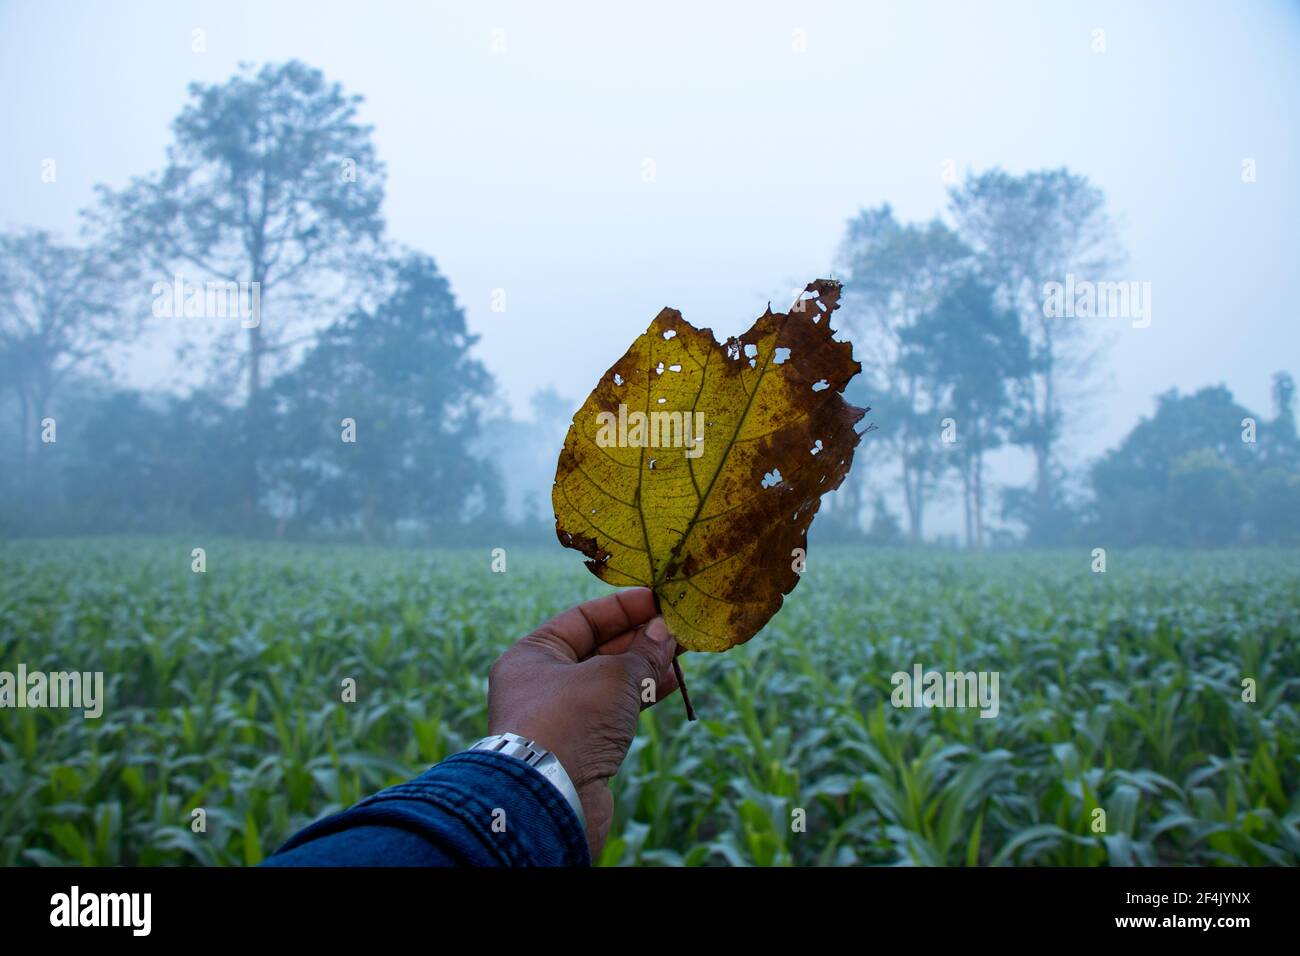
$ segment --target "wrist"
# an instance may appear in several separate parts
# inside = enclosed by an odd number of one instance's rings
[[[518,734],[505,732],[493,734],[483,738],[469,747],[469,751],[493,752],[521,760],[540,773],[560,794],[573,811],[584,834],[586,830],[586,820],[581,798],[573,781],[557,756],[534,741]]]

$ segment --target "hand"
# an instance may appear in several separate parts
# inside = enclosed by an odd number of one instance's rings
[[[588,843],[594,860],[598,856],[611,828],[613,802],[607,782],[620,767],[635,735],[639,711],[670,695],[678,686],[672,663],[679,648],[656,611],[652,590],[635,588],[583,603],[558,615],[510,647],[492,666],[489,676],[489,734],[514,733],[533,740],[554,753],[578,791],[586,819]]]

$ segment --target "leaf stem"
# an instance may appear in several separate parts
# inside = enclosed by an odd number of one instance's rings
[[[685,706],[686,713],[688,721],[696,721],[696,715],[690,699],[682,670],[680,666],[678,657],[675,656],[673,660],[673,668],[675,673]]]

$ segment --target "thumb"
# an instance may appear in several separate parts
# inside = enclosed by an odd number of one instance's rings
[[[676,641],[669,632],[662,616],[657,616],[638,632],[623,655],[627,660],[628,670],[638,683],[648,677],[658,683],[671,669],[676,650]]]

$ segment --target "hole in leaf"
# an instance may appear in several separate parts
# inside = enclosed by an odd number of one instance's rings
[[[624,381],[621,375],[615,372],[613,379],[615,386],[621,386]]]
[[[815,392],[819,392],[828,388],[829,384],[826,379],[822,379],[812,385],[812,390]]]
[[[744,352],[747,357],[752,358],[758,354],[758,350],[756,345],[752,343],[744,345]]]
[[[652,471],[655,467],[656,463],[656,459],[651,458],[648,462],[648,468]]]
[[[814,445],[810,450],[811,454],[815,455],[819,453],[823,448],[823,444],[821,440],[817,439]]]
[[[762,487],[766,488],[775,486],[783,480],[779,469],[775,468],[765,475],[761,483]]]
[[[657,404],[662,404],[666,403],[666,398],[662,397],[661,397],[657,399]]]
[[[671,329],[663,332],[663,339],[667,340],[671,339],[677,335],[676,331]]]
[[[665,366],[662,360],[658,365],[656,369],[656,373],[661,375],[663,373]]]
[[[790,349],[786,347],[779,347],[774,350],[773,364],[779,365],[784,363],[789,357],[791,353]]]
[[[676,364],[668,366],[669,371],[680,372],[683,367],[679,364]]]

